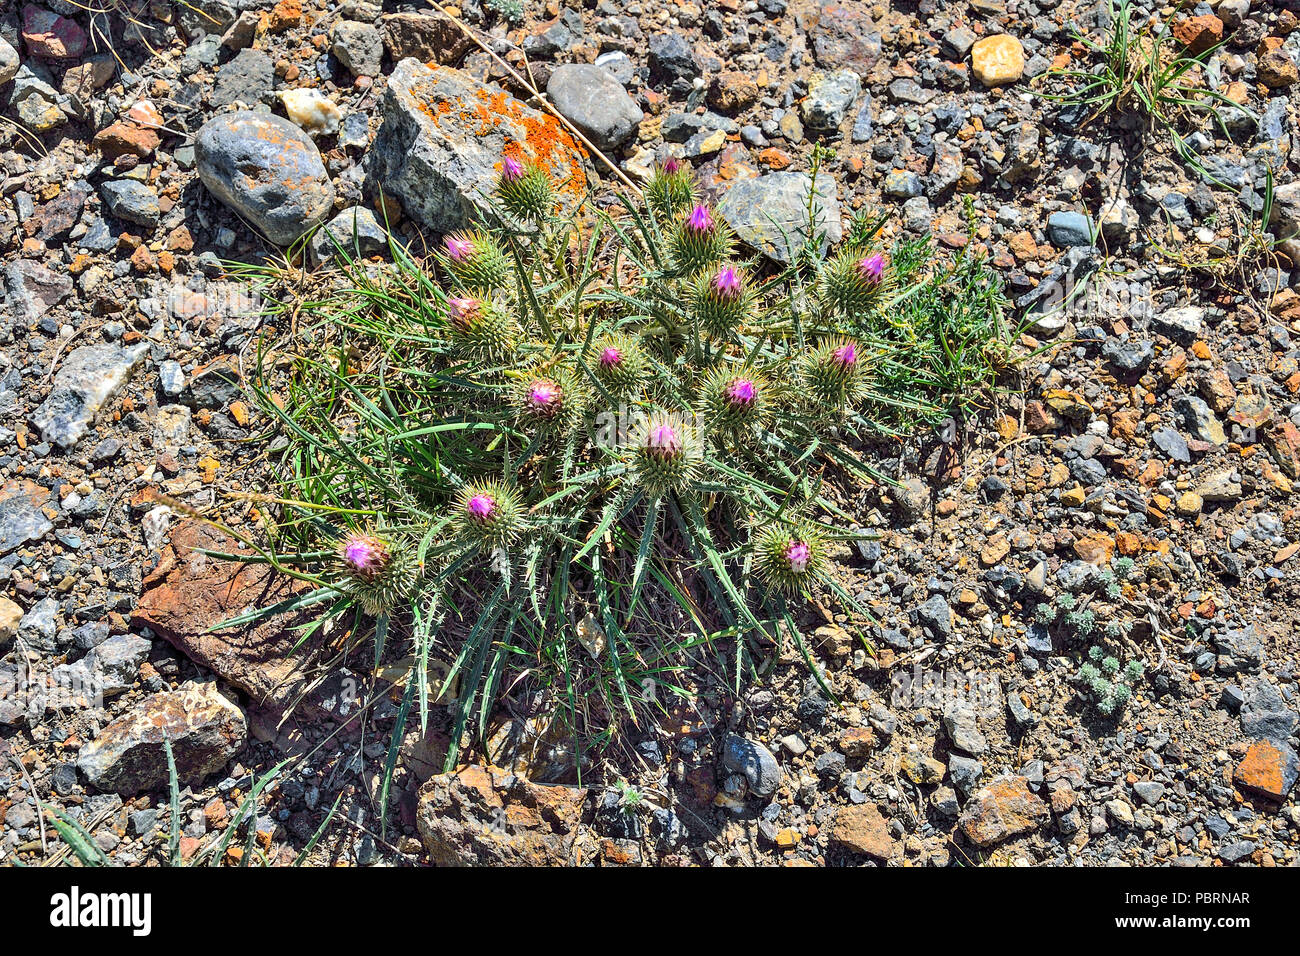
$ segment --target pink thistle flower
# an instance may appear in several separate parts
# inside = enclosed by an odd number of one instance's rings
[[[647,442],[647,451],[652,455],[662,458],[673,458],[682,451],[682,442],[675,429],[670,424],[662,423],[651,427]]]
[[[739,378],[726,385],[725,394],[728,402],[734,406],[748,406],[754,403],[756,396],[756,389],[753,381],[749,379]]]
[[[715,226],[714,220],[710,211],[705,205],[701,204],[695,206],[686,224],[689,230],[696,233],[706,233],[712,231]]]
[[[675,157],[668,157],[663,164],[663,173],[670,175],[675,175],[681,170],[682,166],[680,160]]]
[[[382,570],[388,559],[387,549],[379,539],[372,535],[358,532],[354,532],[344,538],[340,551],[342,559],[352,573],[362,577],[370,577]]]
[[[467,259],[475,253],[475,245],[471,240],[454,236],[446,236],[445,241],[448,257],[452,262],[460,263]]]
[[[508,183],[513,183],[524,177],[525,173],[524,166],[515,158],[507,155],[503,157],[501,178]]]
[[[741,293],[741,279],[734,267],[728,266],[718,272],[712,283],[713,290],[720,299],[733,300],[739,297]]]
[[[622,352],[616,347],[610,346],[603,349],[599,357],[599,362],[602,367],[607,368],[615,367],[623,362],[623,357]]]
[[[562,397],[562,391],[556,383],[542,378],[531,383],[528,390],[527,399],[528,406],[534,413],[548,417],[553,415],[559,410]]]
[[[491,517],[496,509],[496,503],[489,494],[479,493],[471,497],[466,504],[467,515],[472,519],[478,521],[485,521]]]
[[[879,285],[883,278],[885,265],[884,256],[878,252],[859,261],[857,265],[857,272],[862,279],[872,285]]]
[[[858,360],[855,343],[850,342],[836,348],[832,354],[833,360],[835,363],[846,369],[850,369],[856,366]]]
[[[811,550],[806,542],[794,541],[789,544],[785,550],[784,555],[791,571],[798,573],[803,573],[807,571],[809,562],[811,558]]]
[[[480,300],[472,298],[449,298],[448,303],[449,319],[456,328],[463,330],[467,328],[474,319],[478,318],[481,304]]]

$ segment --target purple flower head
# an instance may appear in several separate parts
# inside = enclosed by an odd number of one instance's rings
[[[682,442],[675,429],[670,424],[662,423],[651,427],[647,443],[647,449],[650,454],[662,458],[672,458],[681,452]]]
[[[612,368],[618,366],[623,362],[624,358],[621,350],[613,346],[608,346],[601,351],[599,358],[599,362],[602,367],[607,368]]]
[[[807,543],[800,541],[793,541],[785,549],[784,556],[791,570],[796,573],[803,573],[807,571],[811,555],[811,551]]]
[[[543,379],[532,381],[529,387],[527,395],[528,406],[536,413],[549,416],[559,410],[562,394],[560,387],[554,382]]]
[[[475,251],[474,243],[468,239],[455,236],[446,236],[445,243],[448,257],[452,262],[460,263],[472,256]]]
[[[474,319],[478,317],[481,303],[478,299],[470,298],[449,298],[448,302],[449,318],[452,324],[459,329],[465,330]]]
[[[863,280],[872,285],[878,285],[882,281],[885,267],[885,261],[882,253],[876,253],[859,261],[857,267],[858,274]]]
[[[496,503],[490,495],[483,493],[472,495],[466,505],[466,511],[469,518],[478,521],[486,521],[496,512]]]
[[[675,157],[669,157],[664,161],[662,169],[665,174],[674,175],[678,173],[682,168],[680,160]]]
[[[524,177],[525,173],[524,167],[520,161],[513,157],[508,155],[503,157],[501,178],[508,183],[513,183]]]
[[[850,369],[856,366],[858,359],[856,351],[856,347],[854,343],[850,342],[836,348],[832,354],[833,360],[835,363],[846,369]]]
[[[701,204],[695,206],[688,219],[686,225],[688,230],[697,233],[704,233],[711,232],[714,228],[715,224],[711,213],[705,205]]]
[[[746,407],[753,404],[756,398],[756,389],[753,380],[743,378],[739,378],[734,380],[726,386],[725,393],[727,401],[733,406]]]
[[[344,562],[352,573],[365,577],[373,575],[382,569],[388,558],[387,549],[381,541],[372,535],[357,532],[348,535],[344,540],[340,552]]]
[[[734,267],[728,266],[720,270],[712,281],[712,289],[719,298],[727,300],[733,300],[739,297],[741,293],[741,279]]]

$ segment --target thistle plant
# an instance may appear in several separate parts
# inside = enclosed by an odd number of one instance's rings
[[[640,687],[661,686],[693,647],[720,655],[735,686],[758,671],[754,648],[793,645],[810,661],[798,621],[805,599],[816,593],[859,622],[870,617],[842,584],[830,556],[834,544],[862,537],[834,484],[884,479],[863,455],[873,442],[934,409],[911,392],[903,399],[880,385],[875,366],[889,360],[889,346],[862,336],[860,318],[825,306],[825,223],[808,222],[805,253],[781,273],[737,261],[735,237],[717,212],[697,201],[686,166],[664,164],[640,202],[621,195],[613,212],[559,214],[555,184],[511,146],[503,158],[492,201],[473,227],[444,238],[430,263],[394,244],[392,266],[380,271],[344,260],[347,287],[293,308],[320,321],[264,348],[256,388],[279,434],[276,451],[286,490],[277,509],[264,509],[277,564],[316,586],[274,612],[324,605],[321,622],[374,617],[376,663],[402,655],[412,666],[394,735],[400,741],[408,715],[427,725],[440,687],[460,686],[450,713],[448,766],[488,736],[497,696],[546,701],[570,729],[610,738],[622,719],[653,719]],[[850,254],[877,307],[888,309],[890,261],[855,247]],[[323,529],[346,522],[384,530],[355,532],[351,552],[322,551]],[[441,683],[428,679],[435,661],[444,668]]]

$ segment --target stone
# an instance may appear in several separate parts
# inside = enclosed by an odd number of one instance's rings
[[[49,655],[58,653],[62,650],[58,627],[59,604],[52,597],[46,597],[34,604],[21,618],[18,625],[18,639],[30,649],[39,653]]]
[[[1286,89],[1300,81],[1300,71],[1295,60],[1285,49],[1279,48],[1267,52],[1258,58],[1257,67],[1257,75],[1261,83],[1270,89]]]
[[[4,276],[8,304],[14,320],[24,325],[28,325],[40,319],[72,293],[73,287],[72,279],[68,275],[56,272],[33,260],[23,259],[6,265]]]
[[[711,107],[727,114],[737,114],[751,107],[760,98],[760,91],[757,83],[750,74],[742,71],[724,71],[713,78],[708,89],[708,102]]]
[[[84,29],[73,19],[30,4],[22,8],[22,35],[30,53],[35,56],[47,59],[76,59],[84,53],[88,44],[88,37]]]
[[[109,180],[99,186],[100,193],[110,214],[121,220],[143,226],[152,231],[158,225],[160,214],[158,197],[154,190],[144,184],[131,179]]]
[[[196,137],[195,150],[199,176],[208,190],[262,233],[271,243],[286,247],[319,222],[332,210],[335,192],[316,146],[302,130],[281,116],[242,111],[218,115],[203,125]]]
[[[776,172],[738,182],[729,188],[718,205],[718,212],[734,231],[741,242],[780,263],[787,264],[798,251],[808,227],[808,202],[813,180],[803,173]],[[828,175],[819,176],[813,207],[818,211],[820,226],[830,244],[838,243],[843,236],[837,184]]]
[[[446,67],[429,67],[411,58],[400,62],[389,77],[382,107],[383,122],[369,155],[369,175],[376,184],[382,184],[386,194],[399,200],[405,213],[434,232],[445,233],[467,227],[496,184],[504,154],[533,162],[552,177],[561,210],[571,209],[587,192],[585,153],[558,121],[525,105],[495,85],[482,84],[465,73]]]
[[[943,596],[936,594],[928,599],[916,609],[917,622],[933,640],[946,641],[954,635],[953,612]]]
[[[958,826],[969,841],[976,846],[986,848],[1011,838],[1037,830],[1051,816],[1047,803],[1030,789],[1026,778],[1022,776],[1004,775],[972,794],[959,820]]]
[[[244,748],[247,738],[247,721],[241,708],[218,688],[215,682],[201,683],[187,681],[175,691],[152,695],[103,728],[78,754],[77,767],[91,786],[102,791],[111,791],[127,796],[166,785],[169,774],[163,740],[169,740],[180,778],[194,782],[221,769]]]
[[[1158,312],[1152,316],[1153,328],[1176,342],[1188,344],[1200,335],[1203,325],[1203,309],[1197,306],[1186,307]]]
[[[355,76],[377,76],[381,74],[384,43],[384,38],[379,28],[371,24],[342,20],[335,25],[331,33],[332,44],[331,51],[339,62]]]
[[[113,160],[123,155],[133,155],[145,160],[151,157],[161,141],[158,133],[153,130],[130,123],[120,121],[114,123],[97,133],[92,140],[92,147],[98,149],[105,159]]]
[[[1086,247],[1093,245],[1093,229],[1091,221],[1086,215],[1071,211],[1057,211],[1048,217],[1046,228],[1048,238],[1057,248]]]
[[[986,88],[1016,82],[1023,75],[1025,67],[1024,50],[1020,40],[1005,33],[983,38],[974,43],[971,49],[972,73]]]
[[[406,12],[384,15],[380,21],[390,58],[395,64],[411,56],[419,61],[455,66],[474,45],[472,40],[448,18],[424,12]]]
[[[546,91],[557,110],[590,140],[595,147],[603,152],[611,152],[624,144],[635,135],[644,115],[619,81],[608,71],[590,64],[565,64],[556,68],[548,81]]]
[[[968,754],[977,756],[987,751],[987,741],[983,733],[978,729],[977,715],[973,707],[965,706],[954,706],[944,713],[943,726],[953,747]]]
[[[724,742],[721,765],[726,772],[744,774],[751,794],[761,797],[768,797],[775,793],[781,782],[783,775],[780,765],[770,751],[760,743],[731,733]]]
[[[850,70],[841,70],[829,73],[816,73],[809,79],[808,94],[800,105],[804,123],[808,129],[821,133],[829,133],[837,131],[845,121],[861,90],[861,82],[857,74]]]
[[[495,766],[466,766],[456,771],[431,777],[418,792],[415,826],[432,862],[440,866],[557,866],[575,864],[575,843],[580,832],[582,812],[587,790],[558,785],[542,786]]]
[[[647,48],[647,59],[652,79],[665,80],[692,80],[701,73],[699,62],[686,39],[681,33],[671,32],[650,37]]]
[[[335,103],[318,90],[310,88],[295,88],[278,94],[287,116],[297,126],[313,136],[322,135],[331,135],[338,132],[343,114]]]
[[[881,58],[882,50],[881,36],[863,4],[836,0],[820,0],[813,10],[802,13],[799,24],[805,30],[816,64],[823,69],[850,69],[861,75],[869,74]]]
[[[316,657],[308,648],[295,649],[296,639],[291,628],[300,621],[290,616],[220,629],[216,626],[251,609],[287,600],[296,593],[293,581],[275,576],[265,565],[246,565],[207,557],[201,550],[240,553],[238,544],[221,533],[195,519],[178,522],[156,568],[144,582],[144,592],[131,618],[134,625],[147,627],[189,657],[248,694],[259,707],[282,708],[302,694]]]
[[[356,206],[344,210],[314,234],[310,243],[312,252],[318,262],[328,260],[337,254],[340,247],[351,259],[362,258],[385,253],[389,250],[389,235],[372,211],[366,207]]]
[[[0,87],[13,80],[17,74],[21,64],[20,58],[17,50],[2,37],[0,37]]]
[[[868,803],[845,806],[838,810],[831,836],[831,844],[881,861],[888,861],[901,849],[900,845],[890,834],[887,822],[874,803]]]
[[[1187,428],[1196,439],[1218,446],[1226,444],[1227,436],[1223,427],[1205,401],[1196,396],[1184,395],[1174,400],[1173,405],[1174,411],[1181,415]]]
[[[269,99],[274,83],[274,64],[264,51],[250,48],[241,51],[232,59],[218,68],[209,100],[211,107],[218,108],[240,103],[250,107]]]
[[[14,478],[0,485],[0,555],[8,554],[30,541],[37,541],[54,528],[53,524],[42,509],[52,496],[48,489],[26,478]]]
[[[149,346],[142,344],[128,348],[112,344],[82,346],[69,353],[57,371],[49,394],[32,415],[30,420],[41,432],[44,439],[65,448],[71,448],[85,435],[98,413],[126,382],[145,357]]]
[[[20,606],[6,597],[0,596],[0,648],[5,647],[14,637],[18,632],[18,626],[24,612]]]
[[[1188,54],[1195,56],[1207,51],[1222,40],[1224,29],[1224,22],[1212,14],[1180,18],[1173,24],[1172,31],[1174,38],[1185,47]]]
[[[1256,794],[1277,802],[1284,801],[1297,780],[1298,768],[1296,751],[1283,741],[1257,740],[1250,745],[1245,756],[1235,768],[1233,779],[1240,786]]]

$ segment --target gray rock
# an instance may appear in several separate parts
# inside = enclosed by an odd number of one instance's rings
[[[506,146],[519,150],[551,173],[562,207],[569,208],[585,190],[586,170],[581,156],[562,135],[540,139],[529,130],[555,129],[558,122],[523,104],[494,86],[481,84],[467,74],[447,67],[430,68],[412,58],[401,61],[390,75],[382,106],[383,123],[368,156],[370,178],[400,201],[406,214],[435,232],[446,233],[469,225],[475,209],[485,206],[483,199],[495,187]],[[495,99],[499,106],[488,126],[467,106]],[[439,114],[440,104],[452,107]]]
[[[1204,309],[1197,306],[1189,306],[1182,308],[1164,311],[1153,315],[1152,320],[1154,328],[1174,341],[1186,344],[1194,340],[1202,331]]]
[[[8,83],[16,76],[20,66],[20,58],[18,52],[4,39],[0,37],[0,86]]]
[[[692,80],[700,74],[700,65],[693,52],[689,43],[681,33],[671,32],[650,37],[648,44],[648,62],[652,77],[672,79]]]
[[[615,150],[634,136],[644,115],[616,77],[604,69],[590,64],[567,64],[556,67],[547,84],[547,93],[558,111],[578,128],[600,151],[609,152]]]
[[[100,187],[100,193],[110,213],[117,218],[153,229],[158,225],[160,214],[157,194],[145,184],[129,179],[105,181]]]
[[[846,119],[861,89],[861,82],[857,74],[850,70],[841,70],[830,73],[815,73],[809,81],[809,91],[801,106],[804,124],[810,131],[826,133],[837,131]]]
[[[41,431],[43,438],[64,448],[72,447],[83,437],[101,408],[119,390],[146,355],[149,346],[142,344],[129,348],[108,344],[83,346],[71,351],[56,374],[52,388],[45,400],[31,416],[31,420]]]
[[[364,257],[386,253],[389,249],[389,235],[370,208],[356,206],[344,210],[316,232],[310,243],[312,253],[318,262],[332,259],[340,246],[351,258]]]
[[[15,320],[23,325],[33,323],[71,294],[74,285],[67,274],[56,273],[40,263],[27,259],[22,259],[7,265],[4,276],[7,302]]]
[[[103,728],[97,736],[80,750],[76,764],[91,786],[103,791],[114,791],[125,796],[164,785],[169,778],[163,740],[170,740],[180,778],[193,782],[220,769],[243,748],[247,738],[247,722],[243,711],[212,683],[185,682],[177,691],[158,694],[143,700],[131,710]]]
[[[82,660],[86,668],[98,683],[105,697],[122,693],[130,688],[137,679],[142,665],[147,659],[152,646],[149,640],[136,634],[127,633],[111,637],[90,651]]]
[[[369,24],[345,20],[336,24],[332,32],[332,44],[331,51],[339,62],[355,76],[378,76],[382,71],[383,35],[379,28]]]
[[[59,605],[53,598],[46,597],[34,605],[21,618],[18,627],[18,639],[30,649],[39,653],[52,654],[59,650],[57,620]]]
[[[970,706],[955,706],[950,708],[943,714],[943,725],[950,741],[955,748],[972,755],[980,755],[987,750],[987,740],[978,728],[976,711]]]
[[[1249,681],[1244,688],[1245,700],[1240,713],[1240,717],[1243,733],[1249,737],[1266,739],[1282,745],[1294,731],[1300,718],[1295,712],[1288,708],[1281,694],[1271,682],[1262,678]]]
[[[269,114],[240,111],[212,118],[199,131],[196,138],[196,156],[199,175],[207,189],[264,234],[269,241],[280,246],[289,245],[326,216],[334,204],[334,190],[319,153],[309,136],[287,119]]]
[[[1223,445],[1228,441],[1224,428],[1206,402],[1197,396],[1184,395],[1174,400],[1173,407],[1176,412],[1181,415],[1187,428],[1195,438],[1216,445]]]
[[[1186,441],[1176,429],[1165,427],[1155,429],[1152,436],[1154,444],[1172,460],[1178,462],[1187,463],[1191,461],[1190,451]]]
[[[1071,211],[1059,211],[1049,215],[1046,227],[1048,239],[1059,248],[1065,248],[1077,246],[1089,246],[1093,244],[1093,232],[1091,220],[1083,214]]]
[[[1134,792],[1146,805],[1153,806],[1160,801],[1165,791],[1165,785],[1152,781],[1139,781],[1133,785]]]
[[[0,555],[7,554],[29,541],[38,540],[54,528],[52,523],[39,506],[50,496],[41,486],[30,486],[40,491],[33,494],[19,482],[9,482],[0,487]]]
[[[236,103],[252,106],[270,99],[274,84],[274,67],[271,58],[263,51],[250,48],[242,50],[232,59],[218,68],[209,102],[212,107],[219,108]]]
[[[803,173],[779,172],[739,182],[725,192],[717,211],[736,233],[742,243],[781,263],[788,263],[801,247],[808,228],[808,200],[812,185],[811,179]],[[819,214],[819,226],[830,243],[838,243],[843,235],[837,184],[825,174],[818,178],[814,207]]]
[[[781,782],[783,773],[778,762],[768,749],[758,742],[731,733],[725,740],[722,757],[722,768],[731,773],[743,774],[748,782],[749,792],[757,796],[766,797],[775,793]]]
[[[936,594],[917,608],[916,613],[917,622],[934,640],[945,641],[952,637],[954,633],[953,622],[953,614],[948,604],[942,596]]]

